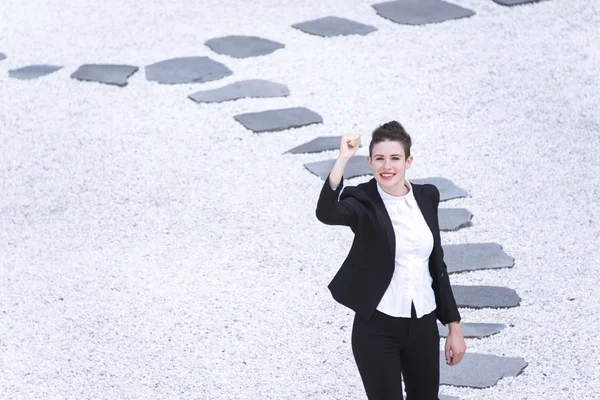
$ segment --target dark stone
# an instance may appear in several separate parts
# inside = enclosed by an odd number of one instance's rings
[[[5,54],[4,53],[0,53],[0,61],[5,59],[7,58]]]
[[[323,122],[322,117],[318,114],[304,107],[291,108],[270,110],[261,112],[236,115],[234,119],[255,133],[280,131],[292,128],[300,127]]]
[[[507,255],[499,244],[495,243],[470,243],[466,244],[443,245],[444,255],[444,260],[447,265],[449,273],[470,271],[486,269],[509,268],[514,267],[514,258]]]
[[[253,36],[240,36],[233,35],[224,37],[211,39],[205,42],[205,45],[217,53],[231,56],[237,58],[245,58],[270,54],[277,50],[285,47],[283,44]]]
[[[439,177],[434,177],[430,178],[409,180],[412,182],[419,184],[432,184],[436,186],[440,192],[440,201],[444,201],[456,198],[467,197],[469,196],[467,192],[463,189],[457,186],[451,181],[447,179]]]
[[[515,290],[503,287],[489,286],[467,286],[453,285],[452,289],[458,307],[478,309],[485,308],[508,308],[517,307],[520,303],[520,299]]]
[[[375,4],[373,6],[379,15],[400,24],[415,25],[419,25],[442,22],[451,19],[455,19],[469,17],[475,14],[474,11],[440,0],[399,0]]]
[[[364,36],[378,29],[375,27],[344,18],[331,16],[321,18],[292,25],[295,28],[310,34],[326,37],[356,34]]]
[[[440,352],[440,384],[445,385],[449,385],[461,387],[486,388],[496,385],[500,379],[510,376],[517,376],[526,368],[527,364],[522,358],[512,357],[503,357],[492,355],[473,353],[467,352],[459,364],[454,366],[448,366],[445,361],[445,357],[444,352]]]
[[[32,65],[17,69],[9,70],[9,76],[13,78],[22,79],[33,79],[41,77],[50,74],[63,68],[62,66],[46,65]]]
[[[289,89],[285,85],[264,80],[248,80],[233,83],[224,87],[211,90],[195,92],[187,97],[199,103],[222,102],[244,98],[257,98],[284,97],[290,94]]]
[[[91,81],[119,86],[123,86],[127,85],[127,79],[136,72],[139,68],[135,66],[125,65],[103,64],[86,64],[79,67],[75,72],[71,74],[71,78],[86,81]]]
[[[353,156],[349,161],[344,171],[344,178],[349,179],[355,177],[373,174],[367,162],[366,156]],[[325,180],[331,171],[336,160],[326,160],[324,161],[313,162],[304,165],[307,170]]]
[[[322,136],[300,145],[289,150],[285,153],[297,154],[302,153],[314,153],[332,150],[339,150],[341,143],[341,136]],[[360,144],[359,147],[363,147]]]
[[[463,336],[466,338],[482,338],[494,335],[502,331],[506,326],[503,324],[475,323],[466,323],[462,322],[461,325]],[[441,337],[447,337],[448,333],[448,327],[438,323],[438,329]]]
[[[438,208],[438,215],[440,230],[443,231],[456,231],[464,227],[470,226],[473,215],[466,209],[462,208]]]
[[[146,76],[147,80],[167,84],[201,83],[221,79],[233,73],[226,66],[207,57],[182,57],[162,61],[149,65],[145,67]]]
[[[542,0],[492,0],[495,2],[501,5],[508,6],[512,6],[524,4],[533,3],[541,1]]]

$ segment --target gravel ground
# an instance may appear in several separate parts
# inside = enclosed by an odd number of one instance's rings
[[[304,163],[335,157],[335,152],[307,155],[281,155],[288,149],[318,136],[357,132],[367,136],[378,124],[398,118],[413,136],[415,161],[408,177],[444,176],[470,192],[471,198],[449,201],[443,206],[468,208],[474,215],[473,227],[442,235],[444,244],[495,241],[517,260],[514,269],[466,273],[452,276],[453,283],[499,285],[516,289],[523,301],[517,309],[463,311],[464,321],[504,323],[511,326],[496,336],[467,342],[470,352],[522,357],[530,364],[519,377],[504,379],[488,390],[442,386],[442,393],[466,399],[600,399],[598,266],[600,169],[597,153],[600,148],[600,6],[596,0],[551,0],[520,7],[502,7],[489,0],[453,0],[478,12],[472,18],[419,27],[401,26],[377,16],[367,0],[153,1],[82,0],[78,2],[2,0],[0,15],[0,50],[9,57],[0,63],[0,230],[0,399],[366,399],[350,350],[351,313],[333,301],[326,287],[345,256],[353,237],[347,228],[322,226],[313,215],[322,181],[302,168]],[[147,82],[141,69],[124,88],[70,80],[69,75],[83,63],[121,63],[142,66],[168,58],[203,54],[226,64],[235,74],[215,83],[169,86]],[[324,116],[324,124],[277,133],[253,134],[232,119],[235,114],[296,106],[306,106]],[[242,79],[268,79],[289,85],[291,97],[198,105],[185,97],[196,90],[215,88]],[[206,39],[231,34],[258,35],[287,45],[269,56],[241,60],[214,54],[202,44]],[[369,35],[324,39],[292,29],[291,24],[328,15],[342,16],[375,26],[380,30]],[[39,80],[23,81],[8,78],[8,69],[39,63],[65,65],[64,69]]]

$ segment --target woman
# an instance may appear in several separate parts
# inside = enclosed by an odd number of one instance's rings
[[[373,132],[367,159],[374,176],[369,182],[343,189],[343,172],[349,160],[359,149],[360,135],[342,136],[339,156],[321,191],[316,210],[317,219],[326,224],[350,226],[355,235],[349,254],[329,286],[335,300],[355,311],[352,333],[352,348],[355,360],[369,400],[403,400],[401,377],[402,373],[408,400],[438,400],[439,382],[439,336],[436,319],[450,328],[445,347],[445,358],[448,365],[458,365],[466,351],[466,347],[460,324],[460,317],[452,291],[443,257],[437,212],[440,197],[438,189],[433,185],[411,184],[405,177],[406,170],[410,168],[414,157],[410,155],[411,139],[399,122],[392,121],[379,127]]]

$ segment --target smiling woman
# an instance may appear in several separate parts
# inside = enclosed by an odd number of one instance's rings
[[[410,155],[410,150],[412,142],[410,137],[400,123],[396,121],[391,121],[375,130],[372,135],[372,139],[369,148],[369,153],[368,162],[379,185],[388,193],[394,196],[404,196],[409,190],[408,186],[404,184],[405,180],[405,171],[410,168],[414,157]]]
[[[329,286],[335,300],[356,312],[352,332],[352,347],[355,360],[369,400],[403,399],[401,374],[404,378],[408,398],[426,400],[438,399],[439,385],[439,335],[436,319],[450,326],[445,348],[446,364],[457,365],[467,350],[460,324],[460,317],[450,285],[441,245],[438,217],[439,192],[436,186],[412,184],[404,176],[414,157],[410,155],[411,139],[400,123],[391,121],[377,128],[372,135],[368,160],[375,179],[343,191],[343,171],[349,159],[356,153],[360,143],[360,135],[343,135],[339,156],[321,191],[316,210],[317,218],[325,224],[350,226],[356,236],[349,254]]]

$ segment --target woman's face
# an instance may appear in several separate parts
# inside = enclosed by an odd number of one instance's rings
[[[374,145],[371,157],[366,157],[376,180],[382,188],[386,188],[392,190],[395,188],[400,188],[404,185],[405,171],[410,168],[413,159],[412,155],[406,159],[404,149],[401,143],[394,140],[380,142]]]

